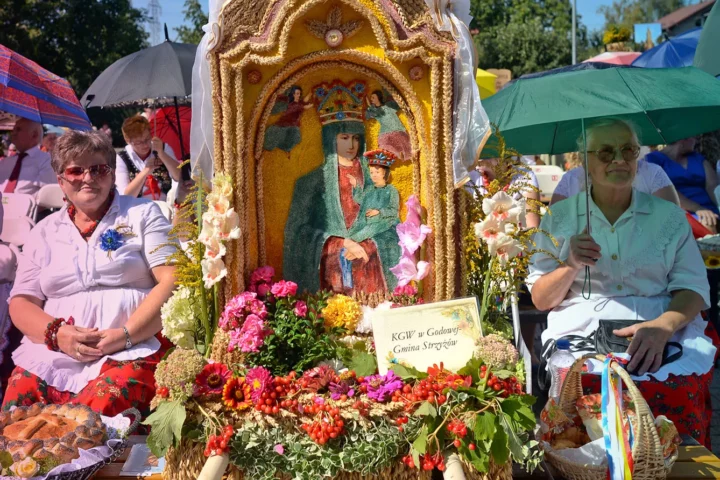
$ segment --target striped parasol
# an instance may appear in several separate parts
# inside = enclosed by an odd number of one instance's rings
[[[89,120],[69,83],[64,79],[44,69],[37,64],[0,44],[0,110],[30,119],[42,123],[86,130],[91,128]]]

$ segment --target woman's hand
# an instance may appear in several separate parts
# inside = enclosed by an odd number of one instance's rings
[[[593,237],[587,234],[586,230],[581,234],[571,237],[570,242],[570,251],[566,264],[571,267],[578,270],[584,266],[594,266],[599,258],[601,258],[601,247],[594,241]]]
[[[646,373],[654,373],[661,367],[665,348],[666,345],[674,333],[671,327],[665,322],[660,319],[644,322],[626,328],[613,331],[614,334],[621,337],[633,337],[627,352],[632,357],[627,369],[630,372],[636,372],[637,375],[643,375]]]
[[[376,216],[380,214],[380,211],[375,209],[371,209],[366,212],[366,217],[372,217]]]
[[[706,226],[715,226],[717,223],[718,216],[710,210],[702,209],[703,210],[698,210],[694,213],[697,215],[699,222]]]
[[[355,188],[356,187],[358,182],[357,181],[356,177],[353,175],[348,174],[347,176],[348,180],[353,188]]]
[[[57,335],[57,341],[59,349],[69,356],[81,362],[91,362],[100,358],[105,355],[97,346],[101,339],[101,333],[95,328],[87,328],[70,325],[65,325],[58,330]]]
[[[110,329],[99,332],[101,338],[96,347],[101,351],[103,355],[109,355],[125,349],[126,341],[124,330],[120,328],[118,329]]]

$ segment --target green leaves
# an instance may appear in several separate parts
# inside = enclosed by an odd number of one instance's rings
[[[479,383],[481,379],[479,378],[480,368],[483,363],[481,359],[473,357],[467,363],[463,368],[458,371],[458,375],[468,376],[468,375],[472,377],[473,383],[474,385]]]
[[[327,304],[328,295],[325,291],[305,298],[309,310],[305,318],[294,315],[294,299],[281,299],[269,308],[273,333],[265,338],[264,344],[259,353],[248,355],[247,359],[251,366],[262,366],[268,369],[275,375],[285,375],[291,371],[301,372],[314,366],[321,360],[338,358],[338,349],[326,331],[319,313]]]
[[[413,450],[421,454],[425,454],[427,450],[428,428],[427,424],[425,424],[420,431],[412,446]]]
[[[474,433],[476,440],[480,441],[492,439],[494,437],[496,430],[496,416],[490,412],[485,412],[477,416],[475,420]]]
[[[177,446],[181,438],[182,431],[186,416],[186,411],[183,403],[179,401],[163,402],[157,408],[142,424],[151,426],[151,432],[147,440],[148,446],[154,455],[160,457],[164,456],[170,446]]]
[[[0,469],[6,469],[10,467],[14,462],[12,456],[8,451],[5,450],[0,452]]]
[[[427,373],[422,372],[412,367],[400,365],[401,364],[393,364],[390,368],[395,373],[404,380],[411,380],[416,379],[420,380],[424,379],[428,377]]]
[[[500,422],[500,418],[496,418],[495,425],[496,430],[491,444],[490,451],[495,462],[496,463],[501,465],[508,461],[509,456],[508,441],[508,437]]]
[[[358,376],[367,376],[375,374],[377,370],[377,364],[375,356],[363,351],[356,350],[352,350],[350,361],[348,368],[355,371]]]
[[[437,411],[431,403],[426,401],[415,411],[413,415],[421,417],[425,416],[429,416],[433,418],[437,417]]]

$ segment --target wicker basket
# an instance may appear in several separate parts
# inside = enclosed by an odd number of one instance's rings
[[[654,418],[645,400],[625,369],[615,362],[611,362],[610,366],[620,377],[626,386],[629,395],[635,404],[637,423],[637,429],[632,451],[634,462],[634,466],[632,474],[634,480],[665,480],[675,461],[677,454],[666,462],[663,457],[662,448],[654,422]],[[564,382],[558,403],[561,410],[571,418],[577,414],[576,402],[583,394],[581,378],[583,365],[587,359],[593,358],[604,361],[605,357],[601,355],[588,355],[575,361]],[[607,466],[585,465],[572,462],[549,449],[544,452],[549,464],[568,480],[607,480]]]

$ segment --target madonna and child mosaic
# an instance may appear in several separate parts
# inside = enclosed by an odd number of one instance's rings
[[[398,191],[391,183],[391,168],[395,162],[409,162],[412,157],[410,138],[398,115],[400,108],[386,90],[369,90],[366,83],[358,80],[347,83],[336,81],[317,85],[308,93],[294,84],[275,103],[272,113],[279,114],[265,132],[264,149],[268,151],[276,149],[289,152],[302,142],[301,119],[313,107],[320,120],[324,160],[322,164],[296,181],[284,234],[283,275],[309,291],[324,289],[347,293],[359,292],[368,293],[391,291],[397,286],[397,279],[389,270],[397,265],[402,253],[396,228],[399,223],[400,197]],[[378,125],[377,150],[366,151],[366,134],[375,121]]]

